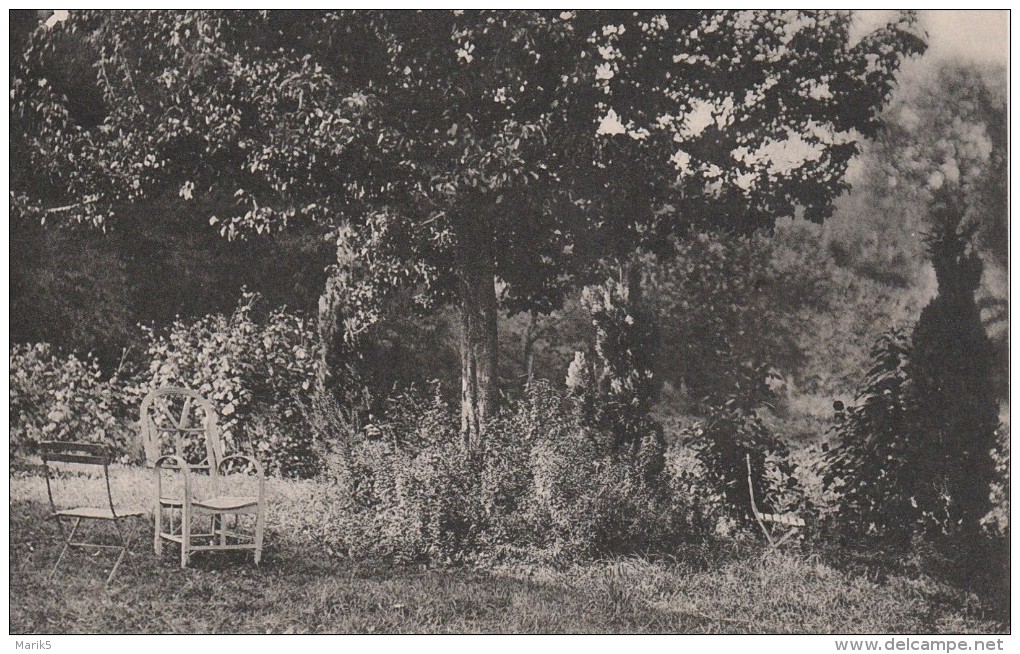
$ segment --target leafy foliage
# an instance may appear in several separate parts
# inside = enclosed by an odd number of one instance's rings
[[[134,432],[125,419],[129,400],[125,393],[125,380],[115,375],[109,378],[104,376],[95,357],[82,359],[74,354],[61,354],[46,344],[13,345],[10,350],[10,455],[33,453],[41,440],[87,441],[106,445],[126,459],[134,458]]]
[[[775,380],[767,366],[744,366],[740,379],[729,393],[708,399],[708,415],[704,420],[686,431],[682,436],[683,442],[693,450],[696,459],[702,466],[709,491],[722,513],[747,523],[752,519],[748,479],[752,485],[759,510],[771,513],[781,513],[804,508],[805,500],[787,444],[767,427],[760,414],[767,406],[772,393],[768,383]],[[750,456],[751,471],[746,465]]]
[[[802,362],[796,323],[790,318],[792,314],[826,310],[817,300],[824,285],[824,265],[810,266],[810,274],[800,268],[797,275],[790,274],[787,262],[780,258],[790,251],[762,236],[744,237],[703,233],[677,244],[677,256],[651,264],[649,296],[655,297],[662,334],[655,369],[659,375],[694,398],[724,395],[742,378],[745,361],[767,361],[790,378]],[[785,227],[782,238],[788,240]]]
[[[306,320],[283,309],[265,310],[256,294],[244,293],[232,315],[214,314],[190,323],[179,319],[164,333],[148,330],[148,370],[140,375],[131,391],[140,397],[151,389],[166,386],[182,386],[196,390],[212,401],[220,417],[220,427],[229,449],[250,451],[267,465],[268,470],[287,476],[310,476],[318,469],[320,443],[315,442],[315,433],[307,424],[304,408],[310,404],[315,382],[316,344],[312,327]]]
[[[444,232],[453,216],[440,216],[420,233],[397,215],[404,200],[428,200],[418,211],[428,216],[478,192],[526,200],[520,191],[552,181],[582,189],[577,173],[599,172],[598,184],[612,176],[611,163],[633,163],[633,154],[657,155],[649,182],[677,182],[671,158],[682,145],[684,200],[694,216],[709,203],[775,217],[799,202],[822,214],[854,149],[838,138],[853,129],[875,134],[878,110],[891,89],[892,76],[904,56],[924,49],[907,19],[872,33],[855,45],[849,44],[850,15],[838,12],[433,12],[117,12],[74,11],[65,22],[38,31],[18,67],[13,90],[19,129],[41,139],[32,155],[77,204],[69,213],[102,221],[115,200],[125,201],[160,188],[187,199],[236,191],[239,211],[223,221],[225,232],[281,227],[294,215],[327,216],[330,209],[384,200],[390,212],[367,215],[373,237],[419,243],[414,237]],[[105,114],[98,123],[83,122],[75,97],[42,76],[55,59],[70,47],[78,58],[100,64],[94,83],[103,96]],[[783,129],[791,129],[818,150],[818,158],[786,171],[770,170],[768,158],[749,156],[761,147],[782,142]],[[529,235],[510,222],[495,230],[513,243],[528,235],[528,249],[507,248],[509,254],[540,265],[533,228],[553,229],[552,219],[534,215]],[[698,127],[682,117],[693,110],[708,114],[713,124]],[[715,156],[741,146],[748,151],[740,164]],[[79,156],[63,164],[51,154],[70,151]],[[723,183],[706,197],[704,184],[714,178]],[[781,98],[794,103],[783,112],[771,110]]]
[[[935,478],[925,477],[918,465],[924,447],[917,431],[915,397],[908,369],[911,347],[908,335],[901,330],[892,330],[879,338],[872,352],[873,365],[852,406],[838,412],[831,432],[835,440],[834,446],[826,453],[823,483],[828,491],[835,494],[839,508],[837,519],[842,527],[851,532],[880,534],[895,539],[908,539],[913,532],[933,529],[945,523],[947,515],[946,498],[941,496]]]
[[[829,215],[860,134],[873,136],[902,58],[924,50],[910,14],[852,44],[848,12],[594,12],[516,11],[498,12],[222,12],[71,12],[68,20],[37,31],[16,67],[11,91],[14,146],[27,163],[12,188],[12,203],[20,213],[104,224],[124,206],[145,197],[176,197],[195,206],[228,237],[277,230],[304,219],[324,222],[338,242],[335,307],[350,338],[377,320],[379,299],[397,286],[415,288],[422,303],[458,298],[465,312],[464,371],[469,397],[494,398],[497,363],[494,277],[501,279],[504,308],[547,311],[559,304],[573,277],[585,277],[603,257],[669,249],[669,236],[713,225],[747,233],[801,207],[813,221]],[[94,65],[95,77],[81,76],[102,100],[84,107],[59,71],[64,60]],[[792,146],[809,154],[776,166],[777,154]]]

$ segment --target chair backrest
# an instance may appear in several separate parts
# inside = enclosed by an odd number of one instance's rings
[[[213,475],[223,457],[223,448],[218,428],[216,411],[212,403],[197,392],[186,388],[165,387],[150,392],[143,400],[141,407],[141,437],[147,465],[152,466],[163,455],[174,454],[193,469],[208,469]]]
[[[85,466],[94,466],[102,468],[106,486],[106,495],[112,515],[114,511],[112,494],[109,476],[109,465],[113,461],[113,457],[107,447],[100,444],[90,443],[55,441],[42,441],[40,445],[40,452],[45,469],[48,498],[53,511],[57,511],[51,482],[54,476],[51,471],[51,463],[67,463]]]

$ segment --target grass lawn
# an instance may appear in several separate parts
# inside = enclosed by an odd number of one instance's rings
[[[316,491],[316,483],[270,480],[271,508],[266,553],[261,567],[255,568],[250,554],[198,553],[187,571],[179,568],[173,549],[157,560],[151,549],[152,522],[137,521],[134,550],[109,587],[103,586],[111,555],[71,551],[52,580],[46,578],[60,548],[59,534],[48,513],[44,480],[32,469],[10,474],[10,630],[12,634],[75,633],[876,633],[1005,633],[1010,627],[977,599],[922,575],[873,576],[864,571],[852,573],[799,554],[779,554],[763,566],[758,549],[745,545],[687,556],[674,563],[630,559],[600,562],[561,569],[522,565],[483,570],[401,568],[333,559],[281,526],[280,515],[299,510]],[[147,507],[147,477],[144,469],[114,468],[115,496]]]

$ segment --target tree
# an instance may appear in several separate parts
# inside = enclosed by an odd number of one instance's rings
[[[1008,393],[1008,147],[1005,67],[954,62],[921,71],[902,87],[884,113],[886,127],[877,139],[867,144],[859,161],[861,173],[849,200],[826,225],[830,249],[840,264],[852,268],[862,276],[903,288],[902,295],[920,310],[936,291],[936,275],[932,275],[931,258],[923,235],[940,229],[931,210],[937,193],[950,192],[962,200],[960,219],[973,234],[970,240],[974,255],[981,257],[983,271],[976,297],[983,325],[998,352],[994,369],[998,396],[1004,399]]]
[[[907,215],[908,220],[900,220],[916,232],[917,222],[925,223],[935,193],[944,188],[951,189],[964,198],[964,219],[981,223],[975,236],[987,262],[1005,266],[1008,258],[1008,145],[1006,71],[1002,66],[967,64],[952,62],[917,74],[885,111],[885,128],[879,138],[865,147],[862,186],[869,201],[885,212]]]
[[[898,329],[883,335],[872,352],[873,365],[852,407],[838,413],[833,430],[837,445],[827,456],[826,487],[838,494],[848,528],[875,532],[906,544],[916,532],[945,533],[972,538],[981,534],[981,521],[991,508],[990,487],[997,471],[992,451],[997,448],[997,407],[993,379],[995,352],[983,327],[975,297],[983,267],[972,240],[980,224],[966,219],[966,201],[952,188],[937,189],[930,207],[931,230],[926,240],[938,283],[938,293],[922,311],[910,338]]]
[[[108,225],[125,206],[143,197],[176,197],[201,206],[226,237],[240,237],[311,219],[330,225],[341,257],[321,303],[329,335],[351,340],[375,320],[379,297],[401,285],[417,287],[421,303],[457,300],[462,326],[462,430],[468,442],[477,442],[497,400],[497,309],[547,311],[558,304],[569,284],[589,277],[600,259],[626,260],[634,250],[669,251],[670,237],[696,226],[751,231],[799,209],[818,221],[830,212],[859,135],[873,136],[902,57],[924,50],[910,15],[852,44],[847,12],[463,12],[72,11],[67,20],[38,31],[12,82],[12,131],[30,166],[12,185],[12,209]],[[78,65],[89,61],[100,100],[88,102],[53,62],[71,47]]]
[[[937,193],[932,209],[932,230],[928,237],[928,246],[938,283],[938,294],[922,312],[914,331],[909,373],[915,384],[918,404],[918,435],[923,440],[924,458],[916,463],[928,485],[938,483],[939,489],[949,500],[948,514],[952,525],[971,535],[979,533],[981,520],[990,509],[990,485],[996,474],[992,452],[997,446],[998,410],[993,380],[995,353],[982,324],[975,296],[981,278],[982,264],[971,241],[980,223],[966,221],[964,204],[952,191],[942,190]]]

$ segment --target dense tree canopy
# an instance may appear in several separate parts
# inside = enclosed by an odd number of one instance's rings
[[[36,31],[12,78],[12,147],[27,164],[12,180],[12,210],[46,219],[70,219],[106,225],[141,198],[176,198],[193,204],[229,238],[276,230],[303,219],[324,223],[338,242],[339,265],[325,309],[342,315],[343,332],[356,333],[374,320],[379,294],[400,284],[416,287],[421,301],[457,299],[462,307],[465,431],[477,434],[495,399],[496,308],[545,310],[558,304],[565,286],[602,257],[623,257],[639,248],[660,252],[678,232],[705,225],[747,232],[801,209],[812,220],[828,215],[860,136],[873,136],[902,58],[924,48],[908,16],[853,43],[847,12],[540,12],[72,11],[67,20]]]

